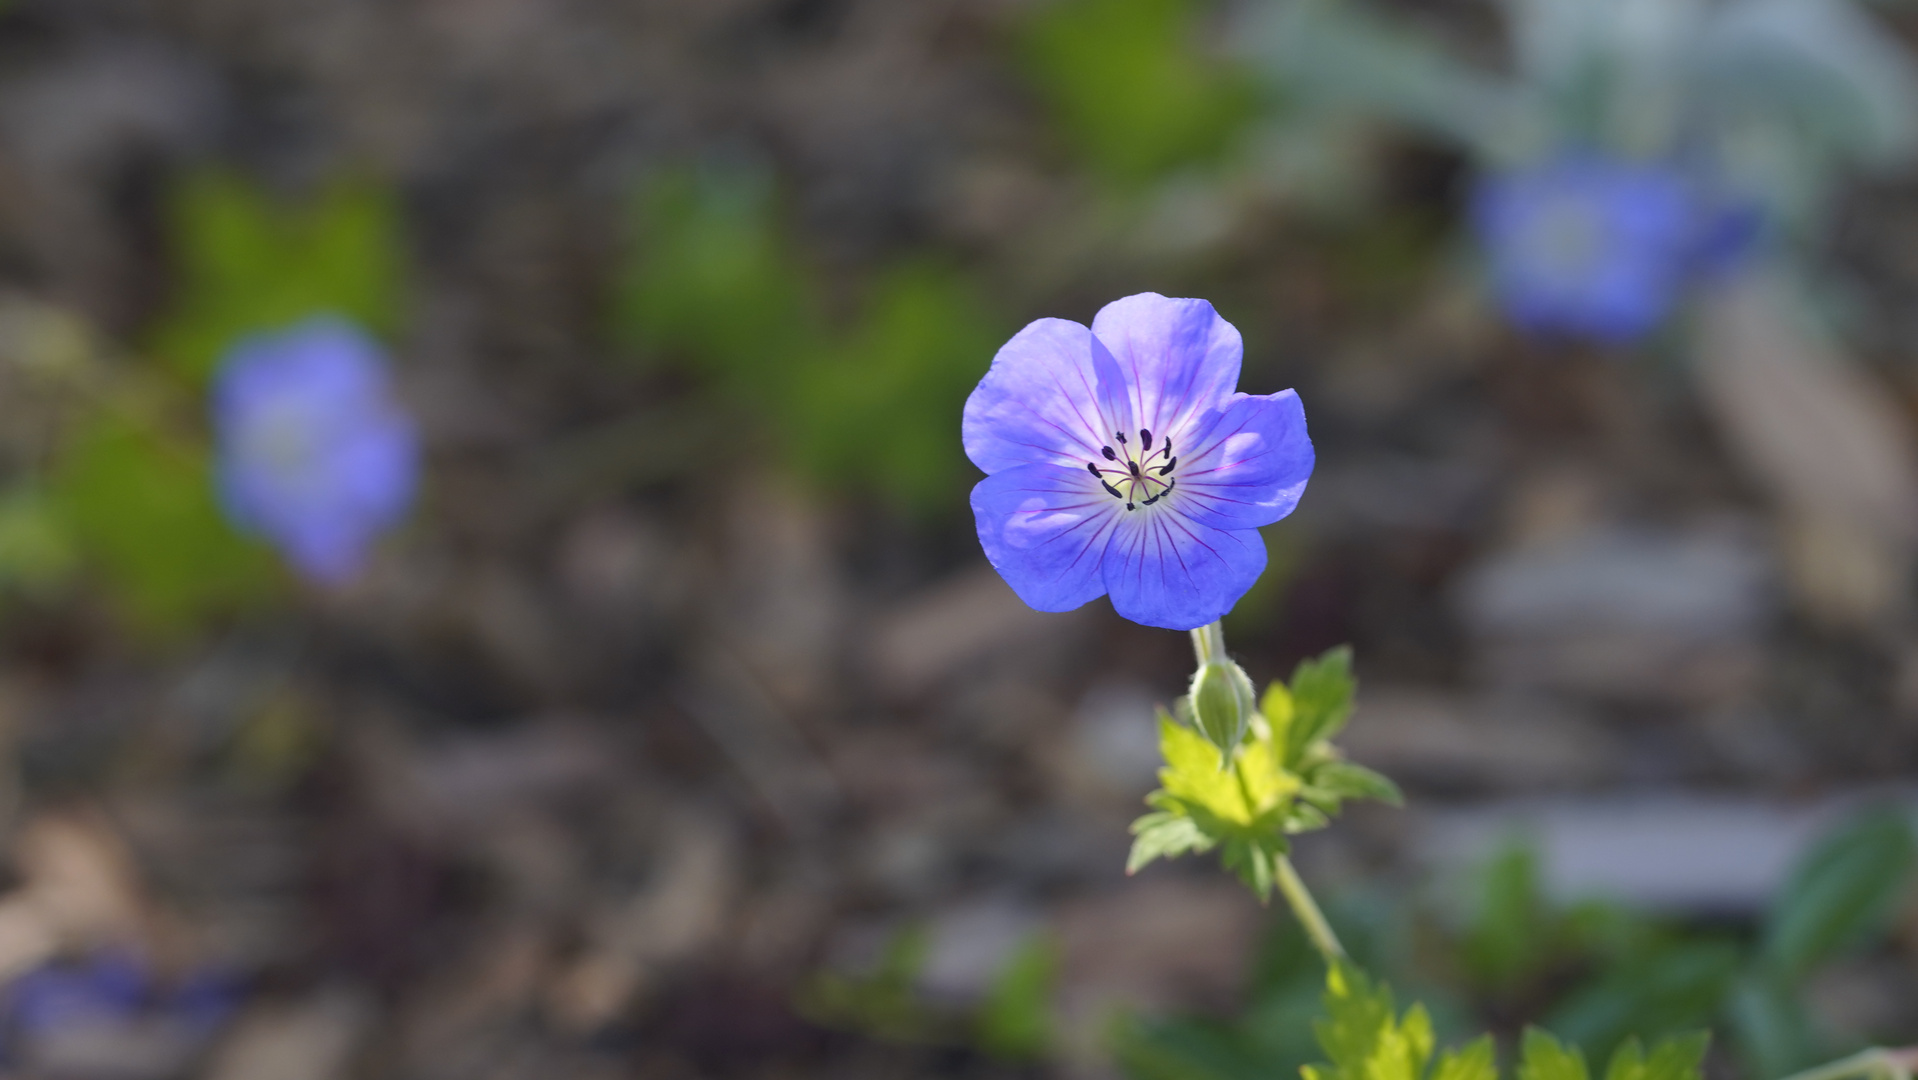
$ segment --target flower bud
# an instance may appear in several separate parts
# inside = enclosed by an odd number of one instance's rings
[[[1254,688],[1249,678],[1238,665],[1229,661],[1213,661],[1200,666],[1193,678],[1190,691],[1190,706],[1195,726],[1228,759],[1243,739],[1256,708]]]

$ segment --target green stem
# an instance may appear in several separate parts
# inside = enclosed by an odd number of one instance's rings
[[[1287,855],[1277,857],[1276,871],[1277,881],[1289,904],[1310,938],[1328,965],[1335,967],[1346,959],[1346,954],[1336,935]],[[1819,1077],[1806,1080],[1839,1080],[1835,1078]]]
[[[1854,1077],[1888,1078],[1892,1080],[1909,1080],[1918,1065],[1918,1048],[1887,1049],[1883,1048],[1872,1048],[1839,1060],[1804,1070],[1789,1077],[1785,1080],[1849,1080]]]
[[[1202,667],[1207,663],[1228,660],[1226,652],[1221,622],[1216,621],[1212,623],[1190,631],[1192,638],[1198,665]]]

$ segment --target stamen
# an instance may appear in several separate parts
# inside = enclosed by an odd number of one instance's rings
[[[1094,477],[1098,477],[1102,475],[1095,462],[1088,462],[1087,467],[1089,471]]]
[[[1164,441],[1162,447],[1162,452],[1169,456],[1172,454],[1172,441],[1168,436]]]
[[[1127,442],[1126,436],[1123,431],[1115,432],[1117,440],[1123,445]]]
[[[1128,467],[1132,476],[1139,477],[1141,474],[1139,466],[1137,462],[1127,461]]]
[[[1117,460],[1117,455],[1111,446],[1103,446],[1102,451],[1103,455],[1109,460]]]
[[[1176,478],[1174,478],[1167,483],[1166,492],[1169,494],[1176,486]]]
[[[1169,460],[1167,464],[1157,470],[1162,477],[1167,474],[1177,465],[1177,458],[1175,457]]]
[[[1149,506],[1158,501],[1164,497],[1164,493],[1160,492],[1145,500],[1143,505]]]
[[[1127,511],[1132,511],[1136,509],[1135,505],[1131,502],[1127,502],[1126,507]]]
[[[1141,429],[1140,434],[1143,450],[1150,451],[1152,447],[1153,438],[1149,429]]]
[[[1124,500],[1124,496],[1111,484],[1102,480],[1102,485],[1113,497]]]

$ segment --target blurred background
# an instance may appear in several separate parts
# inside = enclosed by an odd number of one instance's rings
[[[1076,318],[1139,290],[1208,298],[1246,337],[1244,391],[1300,390],[1320,457],[1299,512],[1265,531],[1272,565],[1226,622],[1231,648],[1260,682],[1348,642],[1363,686],[1347,748],[1405,786],[1408,809],[1367,808],[1300,843],[1298,859],[1356,952],[1456,1035],[1543,1023],[1599,1055],[1628,1035],[1712,1027],[1715,1075],[1764,1080],[1872,1041],[1918,1041],[1918,912],[1910,815],[1918,753],[1918,332],[1917,9],[1834,0],[259,0],[0,0],[0,1071],[25,1077],[274,1080],[389,1078],[1106,1077],[1253,1080],[1297,1075],[1322,972],[1297,930],[1204,859],[1121,872],[1157,761],[1151,709],[1180,693],[1191,662],[1186,636],[1121,622],[1103,600],[1066,615],[1026,610],[983,561],[972,526],[958,412],[1000,343],[1033,317]]]

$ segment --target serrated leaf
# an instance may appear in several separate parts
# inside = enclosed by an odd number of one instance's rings
[[[1202,811],[1225,823],[1243,828],[1276,824],[1276,820],[1265,820],[1297,789],[1298,779],[1277,766],[1272,748],[1267,742],[1243,745],[1230,768],[1222,768],[1222,755],[1212,743],[1195,730],[1178,725],[1162,713],[1160,719],[1161,751],[1167,765],[1159,771],[1162,791],[1194,811]]]
[[[1312,769],[1306,781],[1305,797],[1323,805],[1322,800],[1331,799],[1328,811],[1336,810],[1340,801],[1351,799],[1370,799],[1396,806],[1403,805],[1403,796],[1394,782],[1376,771],[1346,761],[1328,761]]]
[[[1696,1080],[1702,1075],[1704,1062],[1710,1043],[1709,1032],[1699,1031],[1663,1040],[1645,1060],[1641,1080]]]
[[[1362,972],[1348,964],[1338,964],[1328,972],[1327,991],[1322,1003],[1327,1016],[1314,1025],[1319,1041],[1331,1063],[1305,1067],[1305,1076],[1319,1080],[1421,1080],[1436,1042],[1430,1018],[1423,1006],[1415,1004],[1400,1018],[1396,1018],[1391,990],[1382,983],[1375,986]]]
[[[1215,844],[1192,818],[1164,812],[1143,816],[1131,826],[1135,837],[1127,863],[1126,872],[1130,875],[1160,857],[1170,858],[1194,851],[1207,850]]]
[[[1538,1028],[1527,1028],[1523,1036],[1520,1061],[1517,1072],[1517,1080],[1588,1080],[1587,1066],[1582,1052],[1577,1047],[1568,1047],[1552,1035]]]
[[[1789,984],[1805,977],[1815,965],[1881,931],[1908,888],[1914,861],[1914,841],[1910,824],[1897,810],[1875,810],[1857,816],[1821,841],[1795,870],[1774,902],[1763,932],[1762,959],[1773,977]]]
[[[1355,684],[1350,671],[1351,648],[1343,646],[1330,650],[1315,660],[1302,661],[1297,667],[1289,684],[1293,716],[1286,726],[1283,764],[1291,768],[1302,760],[1307,750],[1317,742],[1334,737],[1349,719],[1355,691]]]
[[[1448,1051],[1442,1055],[1431,1076],[1431,1080],[1497,1080],[1496,1053],[1495,1043],[1490,1035],[1483,1035],[1462,1047]]]

